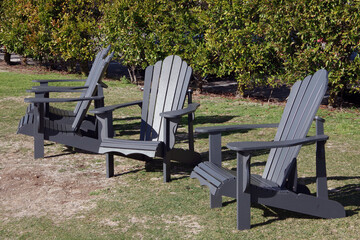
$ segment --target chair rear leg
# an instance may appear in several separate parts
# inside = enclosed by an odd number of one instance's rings
[[[170,182],[171,178],[170,177],[170,162],[169,158],[165,155],[163,158],[163,180],[164,184],[166,182]]]
[[[107,153],[106,156],[106,177],[109,178],[114,176],[114,155],[111,153]]]

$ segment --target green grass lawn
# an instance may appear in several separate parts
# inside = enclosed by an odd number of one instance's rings
[[[142,162],[116,156],[116,178],[105,179],[105,156],[71,152],[61,145],[48,142],[45,147],[45,159],[33,159],[33,138],[16,134],[18,123],[28,105],[22,100],[33,95],[25,91],[35,84],[32,79],[45,79],[64,78],[64,75],[50,74],[33,75],[8,72],[0,72],[0,101],[1,105],[0,118],[0,150],[1,154],[0,167],[0,239],[359,239],[360,233],[360,109],[329,109],[322,107],[317,114],[325,119],[325,133],[330,136],[326,146],[329,198],[340,202],[345,208],[347,217],[340,219],[322,219],[258,205],[252,205],[251,212],[252,229],[244,231],[236,231],[236,202],[230,198],[224,198],[224,208],[209,209],[209,190],[201,186],[197,180],[188,178],[192,168],[176,163],[172,164],[173,181],[169,183],[162,183],[162,168],[160,162],[148,167]],[[279,122],[284,105],[261,103],[241,99],[195,94],[194,101],[202,104],[196,113],[195,127],[230,124],[273,123]],[[137,138],[140,109],[135,106],[115,112],[116,135],[121,138]],[[141,99],[142,94],[139,87],[114,81],[105,81],[109,86],[105,91],[105,105]],[[315,145],[303,146],[298,159],[299,178],[314,193],[316,189],[315,180]],[[222,141],[224,146],[231,141],[271,140],[277,129],[262,129],[223,135]],[[197,134],[194,149],[201,154],[205,161],[208,156],[208,140],[206,135]],[[267,155],[263,154],[252,158],[252,172],[261,173],[265,165]],[[236,168],[235,153],[223,148],[223,165],[231,169]],[[181,136],[175,146],[186,148],[187,144],[185,139],[186,127],[184,118],[179,130]],[[311,126],[310,134],[315,133],[315,127]],[[68,79],[76,76],[66,75]]]

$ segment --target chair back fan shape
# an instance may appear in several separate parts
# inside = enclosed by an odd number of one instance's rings
[[[192,72],[192,68],[178,56],[167,56],[163,61],[159,61],[152,66],[147,67],[145,73],[145,83],[143,97],[143,101],[141,117],[141,121],[140,140],[149,141],[164,141],[164,120],[159,114],[163,112],[182,109],[185,99]],[[174,135],[178,124],[171,124],[171,134]],[[172,140],[169,147],[172,148],[174,144],[174,136],[169,138]]]
[[[84,93],[84,97],[93,97],[97,90],[97,86],[96,82],[100,83],[100,81],[103,77],[114,54],[115,53],[112,53],[104,59],[101,59],[99,63],[97,64],[101,64],[101,67],[97,68],[93,73],[89,74],[90,82],[90,83],[87,89]],[[91,100],[85,100],[80,102],[80,105],[78,111],[72,124],[72,127],[74,131],[78,130],[91,104]]]
[[[110,50],[111,46],[110,45],[106,48],[105,48],[98,52],[93,63],[89,73],[88,76],[88,77],[84,85],[86,87],[90,86],[96,79],[95,77],[94,79],[94,73],[95,75],[98,68],[98,65],[102,63],[103,60]],[[74,110],[74,115],[76,115],[82,106],[82,102],[78,102]],[[85,91],[81,93],[80,97],[85,97],[87,91]]]
[[[327,89],[328,81],[326,70],[320,70],[312,76],[308,76],[302,81],[298,81],[293,85],[279,125],[274,141],[280,141],[305,138],[307,134],[318,109],[325,93]],[[271,149],[262,177],[276,183],[282,188],[286,183],[287,177],[291,170],[291,166],[300,151],[301,145],[297,146],[284,148],[275,148]]]

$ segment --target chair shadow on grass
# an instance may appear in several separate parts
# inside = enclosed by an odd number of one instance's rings
[[[356,208],[352,210],[346,210],[346,218],[358,214],[360,211],[360,184],[347,184],[347,185],[333,189],[329,189],[329,199],[336,201],[343,205],[345,208],[352,206]],[[260,204],[252,204],[252,207],[257,208],[264,211],[262,216],[271,218],[266,221],[261,223],[253,224],[251,228],[263,226],[271,223],[277,221],[285,220],[289,218],[310,219],[323,219],[318,217],[308,215],[277,208],[265,206]],[[190,174],[193,169],[193,166],[172,162],[171,166],[171,170],[174,174],[173,180],[177,180],[189,177]],[[162,171],[162,161],[155,160],[145,166],[146,171]],[[331,176],[326,179],[340,181],[347,180],[356,179],[360,180],[360,176]],[[300,183],[310,184],[316,182],[316,177],[311,177],[307,178],[299,178]],[[223,202],[223,206],[225,206],[236,203],[236,198],[228,201]],[[256,164],[265,165],[265,162],[256,163]],[[316,196],[316,193],[312,193],[312,195]]]
[[[333,189],[330,189],[328,192],[330,200],[336,201],[343,205],[345,208],[351,206],[356,208],[353,210],[346,210],[346,217],[348,217],[359,214],[360,210],[360,184],[347,184],[347,185]],[[255,224],[252,225],[252,228],[266,225],[276,221],[284,220],[288,218],[315,219],[322,219],[322,218],[299,213],[293,212],[286,210],[266,206],[259,204],[252,204],[252,207],[257,208],[263,210],[263,217],[274,217],[264,222]],[[356,179],[360,180],[360,176],[335,176],[333,177],[328,177],[328,180],[338,180],[336,181]],[[308,178],[299,178],[300,182],[308,184],[317,182],[315,177],[310,177]],[[223,206],[236,203],[236,199],[223,202]],[[312,195],[316,196],[316,193],[312,193]]]
[[[115,122],[114,127],[113,125],[114,130],[120,132],[115,136],[125,136],[139,134],[140,132],[140,126],[141,118],[139,117],[126,117],[124,118],[114,118],[113,122]],[[227,122],[234,118],[236,116],[224,116],[215,115],[211,116],[196,116],[194,121],[194,125],[209,123],[219,124]],[[187,125],[187,117],[183,117],[181,122],[179,126],[179,128],[184,126]],[[195,138],[206,138],[209,136],[206,134],[196,134],[195,132]],[[126,123],[128,122],[126,121],[133,121],[135,120],[139,120],[135,122]],[[225,133],[222,135],[227,135],[231,133],[229,133]],[[237,131],[240,132],[247,132],[247,130],[243,131]]]

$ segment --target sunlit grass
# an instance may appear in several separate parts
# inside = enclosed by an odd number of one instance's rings
[[[230,198],[224,198],[225,206],[219,209],[209,209],[208,189],[199,185],[198,181],[188,177],[193,168],[174,163],[172,167],[173,181],[166,184],[162,183],[161,163],[156,163],[150,170],[146,170],[145,163],[116,156],[116,169],[126,169],[110,181],[108,187],[93,190],[89,194],[95,207],[64,218],[56,215],[25,217],[10,217],[0,207],[0,239],[191,239],[358,239],[360,234],[360,216],[359,212],[360,200],[360,111],[356,109],[330,110],[323,108],[317,114],[325,119],[325,133],[331,137],[326,145],[328,181],[331,198],[343,204],[348,217],[340,219],[320,219],[276,209],[272,209],[259,205],[253,205],[251,212],[252,229],[245,231],[236,231],[236,203]],[[25,112],[27,104],[23,102],[23,98],[33,96],[25,91],[34,85],[33,79],[65,78],[60,75],[34,75],[14,73],[0,73],[0,101],[1,105],[0,122],[0,139],[3,143],[2,155],[12,150],[18,156],[32,153],[32,149],[21,144],[14,146],[20,141],[33,141],[30,137],[15,135],[19,119]],[[245,100],[195,94],[194,101],[202,104],[196,113],[195,127],[231,124],[274,123],[279,122],[284,105],[262,104]],[[114,115],[117,137],[137,139],[140,109],[136,106],[117,110]],[[114,81],[106,81],[110,88],[105,89],[105,105],[141,99],[142,93],[139,87]],[[303,146],[298,158],[299,180],[305,182],[312,192],[316,191],[315,178],[315,145]],[[223,146],[232,141],[253,140],[272,140],[277,129],[260,129],[251,131],[236,132],[232,134],[223,134]],[[91,166],[97,165],[104,166],[105,156],[92,156],[82,159],[80,154],[70,154],[65,158],[81,157],[70,164],[78,166],[75,172],[79,174],[84,171],[91,177]],[[196,134],[195,150],[202,155],[204,161],[208,156],[208,137],[203,134]],[[261,173],[268,155],[263,154],[252,158],[252,172]],[[224,166],[232,169],[236,168],[235,153],[223,148]],[[62,145],[46,146],[53,155],[62,153]],[[58,174],[71,172],[70,167],[59,161]],[[188,143],[182,137],[175,146],[186,148]],[[178,131],[186,134],[185,117]],[[5,166],[0,159],[0,177]],[[315,133],[314,125],[309,133]],[[65,76],[70,79],[75,76]]]

